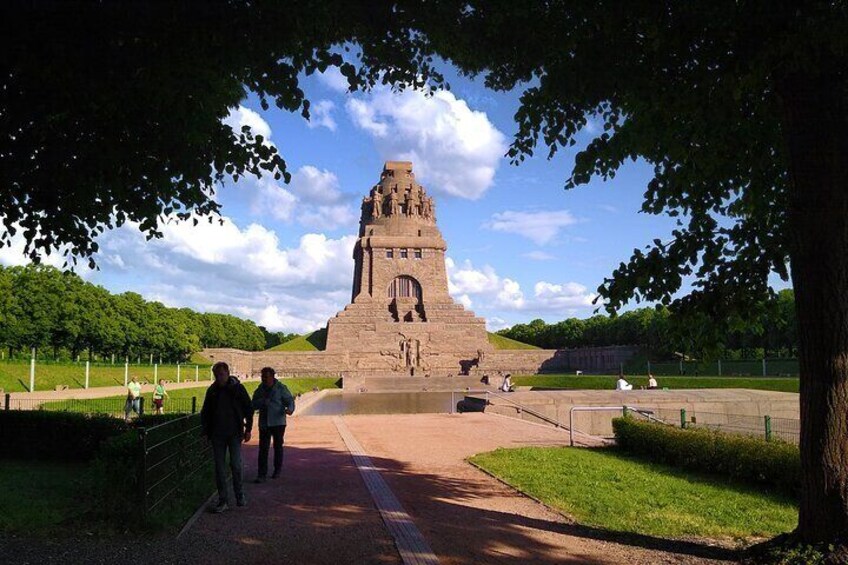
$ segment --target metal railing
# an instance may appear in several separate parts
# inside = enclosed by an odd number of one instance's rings
[[[143,502],[142,507],[145,516],[158,507],[198,472],[211,462],[211,446],[201,435],[201,426],[200,413],[190,415],[147,428],[138,429],[140,453],[139,472],[140,497]]]
[[[683,428],[695,428],[710,429],[727,433],[760,437],[768,440],[777,439],[798,445],[800,438],[800,419],[773,417],[769,415],[748,415],[681,409],[663,409],[657,411],[657,417],[665,423],[677,425]]]

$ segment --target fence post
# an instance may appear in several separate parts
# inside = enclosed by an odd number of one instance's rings
[[[683,407],[680,411],[681,428],[686,428],[686,411]]]
[[[139,492],[140,498],[139,502],[142,509],[142,516],[143,520],[146,520],[147,514],[147,495],[146,474],[147,464],[146,466],[147,450],[146,442],[147,432],[145,428],[141,428],[138,430],[139,436],[139,443],[140,451],[138,475]]]
[[[191,413],[195,415],[196,411],[197,400],[196,396],[192,396],[191,399]]]
[[[180,369],[180,365],[181,364],[177,363],[177,382],[179,385],[180,381],[181,373]]]
[[[128,361],[128,357],[125,361],[124,381],[124,387],[128,386],[128,368],[129,366]]]
[[[29,392],[35,392],[35,366],[36,362],[35,353],[35,347],[32,348],[32,353],[30,367],[30,383]]]
[[[139,417],[143,416],[144,414],[144,406],[145,400],[143,396],[140,396],[139,401]]]
[[[196,364],[195,369],[195,381],[198,382],[199,382],[199,368]]]
[[[679,361],[679,374],[682,375],[683,373],[683,362],[682,357]]]
[[[718,362],[718,375],[719,377],[722,376],[722,369],[721,364],[721,360],[719,357]]]
[[[771,423],[771,419],[769,415],[765,415],[764,417],[765,433],[765,437],[766,441],[770,441],[772,434]]]
[[[90,361],[86,360],[85,377],[85,389],[89,389],[90,379]]]
[[[158,364],[154,364],[154,382],[157,383],[158,383]]]
[[[651,372],[651,364],[649,360],[647,362],[647,371],[649,375]]]
[[[766,361],[765,357],[763,357],[762,362],[762,375],[764,378],[767,374],[766,367]]]
[[[8,411],[10,410],[10,393],[5,393],[4,398],[4,402],[5,410]]]

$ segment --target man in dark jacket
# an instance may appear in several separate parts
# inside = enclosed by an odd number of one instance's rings
[[[213,366],[214,382],[207,390],[201,413],[201,422],[203,433],[211,442],[214,457],[216,481],[219,499],[213,512],[220,513],[229,509],[226,475],[226,456],[229,451],[233,488],[237,505],[243,507],[246,503],[242,483],[242,470],[241,443],[250,441],[253,422],[253,410],[250,397],[244,387],[237,378],[230,376],[229,366],[223,362],[218,362]]]

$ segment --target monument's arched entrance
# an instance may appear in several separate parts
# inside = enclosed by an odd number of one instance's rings
[[[408,275],[399,275],[390,282],[388,289],[389,310],[393,318],[396,322],[404,322],[425,321],[425,317],[423,308],[422,291],[421,284],[414,278]]]

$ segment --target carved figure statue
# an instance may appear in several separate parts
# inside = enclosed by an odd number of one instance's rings
[[[398,198],[398,194],[393,191],[389,195],[389,215],[394,216],[398,214],[398,209],[399,205]]]
[[[405,196],[405,212],[407,216],[411,216],[415,215],[415,201],[410,190]]]

